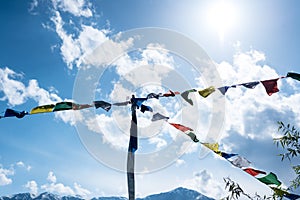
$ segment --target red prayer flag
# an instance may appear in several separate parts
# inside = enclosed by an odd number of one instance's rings
[[[176,95],[180,94],[180,92],[174,92],[170,90],[169,91],[169,92],[162,95],[165,97],[172,97]]]
[[[279,78],[275,79],[274,79],[262,81],[260,82],[263,84],[268,95],[270,96],[274,93],[278,92],[279,90],[277,86],[277,81]]]
[[[257,176],[259,174],[266,174],[266,172],[254,169],[250,168],[245,168],[247,169],[243,169],[244,171],[253,176]]]
[[[175,128],[184,132],[188,131],[192,131],[194,130],[190,128],[182,125],[180,124],[172,123],[168,123],[171,125],[175,127]]]

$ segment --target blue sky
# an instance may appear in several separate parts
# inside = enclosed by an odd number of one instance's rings
[[[118,36],[129,30],[148,27],[162,28],[193,42],[204,50],[198,53],[205,57],[205,52],[214,63],[223,85],[275,78],[291,71],[299,72],[299,22],[298,1],[216,1],[137,1],[86,1],[80,0],[44,1],[40,0],[26,1],[1,1],[0,12],[0,44],[0,102],[1,112],[8,108],[30,111],[34,106],[66,100],[73,100],[89,104],[90,100],[125,101],[133,92],[139,95],[171,89],[182,91],[188,87],[204,88],[209,83],[220,83],[194,71],[191,61],[175,53],[164,44],[152,43],[141,49],[129,51],[139,39],[133,34],[126,40],[118,40]],[[0,156],[0,195],[7,195],[23,192],[40,193],[46,191],[64,195],[79,195],[83,197],[120,195],[127,196],[126,175],[123,167],[128,141],[129,107],[115,107],[109,112],[91,109],[81,112],[67,112],[31,115],[21,119],[9,118],[1,119]],[[204,99],[193,95],[199,106],[193,107],[182,101],[181,97],[148,102],[152,107],[169,116],[173,122],[182,123],[195,129],[198,137],[203,140],[209,138],[220,143],[220,149],[230,152],[238,153],[251,161],[254,168],[276,173],[286,187],[295,175],[290,168],[292,163],[280,160],[276,155],[281,151],[272,143],[272,137],[278,136],[276,122],[280,120],[300,127],[299,82],[289,79],[278,80],[280,92],[268,97],[261,84],[251,91],[242,88],[230,89],[220,107],[225,114],[225,120],[212,122],[213,110],[212,100],[220,94]],[[140,173],[136,179],[137,197],[173,189],[180,186],[197,190],[205,195],[217,198],[224,196],[223,177],[229,177],[238,182],[249,193],[271,194],[269,188],[211,153],[207,154],[200,145],[191,143],[188,138],[165,123],[149,123],[152,113],[139,114],[141,141],[137,155],[146,165],[136,165]],[[108,65],[111,55],[101,56],[97,50],[103,44],[109,44],[112,50],[126,52]],[[175,145],[180,154],[166,161],[165,157]],[[189,51],[181,41],[176,41],[173,48]],[[159,155],[152,164],[147,157],[153,153]],[[221,126],[214,139],[210,134],[216,126]],[[103,74],[92,77],[101,70],[105,70]],[[86,95],[93,87],[92,96]],[[95,77],[97,82],[88,82]],[[85,89],[80,90],[76,82]]]

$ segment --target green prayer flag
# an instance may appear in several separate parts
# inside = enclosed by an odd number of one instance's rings
[[[56,103],[55,108],[54,106],[53,112],[57,111],[70,110],[73,108],[73,103],[71,102],[58,102],[60,103]]]
[[[258,180],[266,184],[267,185],[271,185],[276,184],[274,185],[280,186],[281,184],[281,183],[277,178],[277,177],[274,173],[270,172],[267,176],[261,178],[257,178]]]
[[[295,73],[291,72],[288,72],[287,75],[287,77],[290,77],[296,80],[300,81],[300,74]]]
[[[199,142],[199,141],[196,136],[193,132],[190,132],[186,134],[196,143]]]

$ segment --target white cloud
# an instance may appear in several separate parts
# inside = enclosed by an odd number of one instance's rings
[[[30,165],[26,165],[24,162],[20,161],[16,163],[17,166],[23,168],[24,168],[28,171],[30,171],[32,167]]]
[[[4,93],[0,100],[3,101],[8,101],[9,106],[14,106],[24,104],[28,99],[32,99],[38,103],[38,105],[42,105],[55,103],[63,101],[57,94],[57,91],[51,87],[50,87],[49,91],[40,87],[38,81],[34,79],[29,80],[28,87],[19,79],[23,77],[23,74],[20,74],[6,67],[5,69],[0,68],[0,92]],[[55,113],[55,116],[60,119],[64,122],[73,125],[78,121],[82,120],[82,116],[81,111],[61,111]],[[73,100],[65,99],[65,101],[71,101]],[[30,166],[28,166],[28,170],[30,170]]]
[[[162,148],[167,146],[167,144],[166,140],[163,139],[159,137],[151,137],[150,139],[149,137],[149,142],[150,144],[154,144],[156,147],[156,151],[161,149]]]
[[[41,186],[41,190],[42,189],[48,192],[52,193],[56,193],[60,195],[75,195],[74,191],[68,186],[63,185],[65,184],[59,183],[51,183],[49,184],[45,184]]]
[[[28,181],[24,187],[28,189],[29,189],[30,193],[34,195],[37,195],[38,193],[38,187],[37,183],[33,180],[29,181]]]
[[[73,27],[79,32],[77,37],[73,34],[68,34],[64,27],[65,23],[62,18],[60,13],[57,9],[51,19],[55,26],[55,31],[62,41],[60,48],[61,54],[64,61],[67,65],[69,69],[73,69],[73,65],[79,68],[84,66],[82,65],[92,65],[97,66],[101,65],[106,64],[111,61],[118,56],[132,44],[132,38],[126,41],[122,41],[116,42],[110,39],[107,35],[110,31],[107,29],[97,29],[92,26],[85,25],[83,24],[79,27]]]
[[[56,29],[56,32],[61,39],[62,40],[62,44],[60,48],[61,52],[64,62],[68,65],[69,69],[72,69],[74,60],[75,61],[78,60],[81,54],[81,50],[77,42],[73,39],[73,35],[68,35],[64,29],[63,28],[64,23],[59,12],[57,10],[54,15],[51,19],[55,25]]]
[[[53,172],[51,170],[48,174],[47,181],[49,181],[49,183],[43,184],[41,187],[41,189],[48,192],[57,194],[62,195],[73,195],[71,196],[77,195],[81,196],[83,198],[88,198],[91,193],[90,191],[84,188],[79,184],[75,182],[72,190],[72,187],[64,185],[63,183],[57,183],[57,179]]]
[[[47,180],[51,182],[52,183],[56,183],[56,177],[52,171],[51,170],[48,174]]]
[[[93,15],[91,8],[90,10],[91,5],[84,0],[52,0],[53,5],[56,9],[58,8],[65,12],[68,12],[78,17],[82,16],[85,17],[92,17]]]
[[[5,69],[0,68],[0,91],[3,92],[4,96],[2,96],[0,100],[5,101],[3,100],[8,100],[9,105],[13,106],[23,104],[28,99],[32,99],[39,103],[40,104],[44,104],[51,103],[57,101],[61,101],[61,99],[57,94],[48,92],[48,91],[44,89],[39,87],[37,80],[31,79],[29,82],[28,86],[26,86],[17,78],[22,78],[23,74],[19,74],[12,70],[6,67]]]
[[[103,135],[103,143],[105,143],[109,144],[117,149],[121,149],[125,150],[127,148],[128,142],[128,136],[123,132],[129,132],[130,124],[130,118],[128,117],[124,117],[123,120],[119,121],[115,121],[113,117],[110,117],[104,114],[99,114],[101,115],[96,115],[96,117],[95,118],[91,118],[86,121],[86,124],[89,130],[99,133]],[[114,111],[118,113],[115,115],[120,115],[118,111]]]
[[[220,183],[214,180],[213,175],[206,171],[207,170],[202,170],[204,171],[194,173],[194,177],[191,179],[185,180],[183,184],[184,186],[185,187],[196,190],[203,194],[214,198],[219,199],[224,196],[225,193],[223,189],[223,183]]]
[[[185,161],[181,159],[177,159],[175,163],[176,167],[179,167],[185,164],[186,162]]]
[[[91,192],[88,190],[84,188],[79,184],[75,182],[74,185],[74,189],[76,194],[84,198],[85,198],[90,195],[91,195]]]
[[[28,10],[30,14],[35,15],[38,13],[34,12],[35,9],[38,5],[38,0],[32,0],[31,2]]]
[[[241,86],[236,88],[230,88],[226,94],[226,117],[224,125],[225,131],[223,137],[229,136],[229,132],[234,132],[247,138],[258,139],[270,138],[275,131],[276,133],[276,121],[284,121],[289,120],[289,122],[299,123],[300,110],[296,103],[300,101],[300,95],[294,91],[287,95],[284,90],[269,96],[267,95],[265,89],[262,84],[260,84],[253,89],[247,89]],[[261,52],[253,50],[245,53],[239,52],[234,56],[233,65],[223,62],[218,65],[219,72],[224,81],[224,85],[229,85],[254,81],[271,79],[279,77],[278,73],[271,67],[267,65],[259,64],[261,62],[265,60],[265,55]],[[292,88],[299,83],[291,82],[291,80],[277,80],[280,91],[283,83]]]
[[[1,164],[0,167],[0,186],[2,186],[12,184],[12,182],[13,182],[11,178],[8,177],[14,175],[14,169],[8,169],[2,168]]]
[[[119,58],[114,64],[116,64],[116,69],[118,74],[127,80],[131,82],[134,86],[138,86],[142,84],[149,83],[154,83],[158,85],[162,83],[163,78],[170,72],[174,69],[174,65],[175,65],[173,57],[169,53],[164,47],[157,44],[148,44],[146,48],[140,52],[137,53],[142,57],[138,59],[134,59],[129,55],[127,54]]]
[[[56,177],[52,171],[51,170],[48,174],[47,181],[51,182],[46,184],[45,184],[41,186],[41,189],[45,190],[45,191],[53,193],[57,193],[61,195],[75,195],[74,191],[68,186],[63,185],[65,184],[60,183],[56,183],[57,180]]]

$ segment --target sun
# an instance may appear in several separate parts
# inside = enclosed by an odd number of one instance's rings
[[[233,28],[237,21],[237,11],[235,7],[229,1],[223,0],[218,0],[216,3],[211,5],[212,6],[207,9],[207,22],[208,22],[210,26],[212,26],[214,30],[216,30],[219,36],[219,40],[220,39],[222,43],[224,40],[225,34],[229,33]]]

